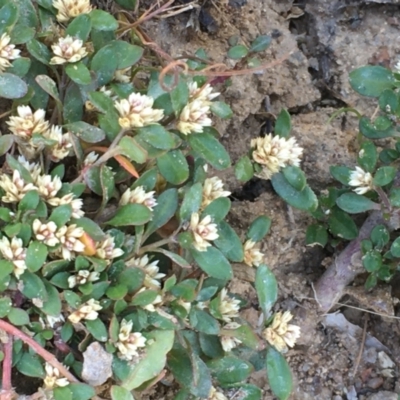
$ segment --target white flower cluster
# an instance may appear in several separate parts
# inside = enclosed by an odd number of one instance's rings
[[[121,206],[129,204],[141,204],[147,206],[151,211],[158,204],[154,196],[155,195],[155,191],[146,192],[143,186],[139,186],[134,189],[127,189],[122,195],[119,203]]]
[[[4,259],[9,261],[13,263],[14,268],[13,272],[17,279],[24,273],[27,267],[25,262],[26,254],[27,249],[23,247],[23,241],[20,239],[15,237],[11,239],[11,243],[7,237],[3,236],[0,240],[0,251]]]
[[[201,207],[204,208],[217,198],[230,196],[231,192],[224,190],[222,180],[217,177],[213,177],[209,178],[206,178],[203,185],[202,202]]]
[[[58,387],[64,387],[68,385],[70,383],[67,378],[60,376],[60,373],[58,369],[52,366],[48,363],[46,361],[45,367],[46,375],[44,379],[44,383],[45,389],[52,390]]]
[[[259,265],[263,263],[264,258],[264,254],[261,252],[259,247],[256,242],[254,242],[251,240],[247,240],[244,244],[244,263],[249,266],[254,266],[258,267]]]
[[[123,319],[120,328],[118,336],[118,342],[115,344],[119,351],[118,356],[121,359],[130,361],[140,356],[138,351],[146,346],[146,338],[139,332],[132,332],[133,322],[131,321],[127,321]]]
[[[262,166],[262,171],[256,175],[264,179],[269,179],[276,173],[280,171],[280,169],[290,165],[299,166],[301,161],[300,157],[303,155],[303,149],[297,144],[296,139],[292,137],[287,139],[269,134],[264,137],[260,137],[251,140],[252,156],[254,161]]]
[[[7,33],[3,33],[0,38],[0,73],[4,72],[5,70],[11,66],[10,60],[16,60],[14,59],[20,58],[20,50],[16,49],[15,50],[15,45],[11,44],[10,43],[11,39],[9,35]]]
[[[196,81],[189,84],[189,103],[185,105],[180,114],[177,124],[177,129],[185,135],[193,133],[199,133],[203,132],[203,128],[212,125],[212,119],[209,117],[211,101],[221,93],[213,93],[212,87],[208,84],[199,89]]]
[[[69,315],[68,320],[74,324],[79,323],[82,319],[87,320],[96,320],[98,317],[98,313],[102,308],[98,300],[91,299],[86,302],[82,304],[79,308]]]
[[[20,147],[29,149],[34,158],[41,150],[43,147],[32,140],[32,134],[38,134],[42,135],[44,139],[50,141],[51,145],[46,145],[51,161],[57,162],[63,159],[69,155],[72,149],[72,144],[68,133],[64,134],[63,135],[61,126],[50,126],[48,122],[45,119],[45,112],[43,109],[39,109],[34,112],[32,110],[29,106],[17,106],[17,116],[11,116],[7,123],[11,132],[18,138],[18,143]]]
[[[83,41],[79,39],[75,39],[69,35],[64,38],[59,38],[57,43],[51,46],[53,52],[55,56],[50,59],[50,64],[55,65],[60,65],[68,63],[75,63],[79,61],[88,55],[87,48],[83,45]]]
[[[90,4],[90,0],[53,0],[53,6],[58,12],[56,17],[59,22],[67,22],[71,19],[77,17],[78,15],[90,13],[92,9]]]
[[[191,219],[189,227],[193,235],[194,240],[193,245],[198,251],[207,251],[207,247],[212,245],[208,242],[218,239],[219,235],[218,236],[217,224],[213,223],[210,215],[208,215],[200,221],[200,216],[198,213],[194,213],[191,215]]]
[[[158,259],[150,263],[147,255],[142,256],[144,257],[138,258],[134,258],[126,262],[126,267],[132,267],[141,269],[145,273],[144,286],[150,289],[159,289],[161,286],[160,279],[164,278],[167,275],[159,272]]]
[[[369,191],[373,190],[373,178],[370,173],[365,171],[361,168],[356,166],[354,171],[351,171],[350,174],[349,186],[355,187],[354,191],[361,196]]]

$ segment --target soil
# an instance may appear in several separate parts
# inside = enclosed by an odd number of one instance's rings
[[[233,40],[247,45],[260,34],[271,34],[273,43],[262,59],[263,64],[290,54],[287,61],[260,74],[234,77],[222,97],[234,110],[234,117],[227,121],[219,121],[217,127],[223,136],[222,141],[229,150],[233,164],[248,150],[250,140],[269,130],[274,116],[284,107],[292,114],[293,134],[305,150],[302,166],[313,189],[318,192],[330,184],[329,166],[335,164],[354,166],[357,148],[357,120],[350,115],[340,117],[328,123],[330,116],[341,107],[352,107],[371,113],[371,102],[357,96],[348,85],[348,74],[353,68],[367,64],[393,65],[400,50],[399,33],[399,1],[381,0],[360,1],[322,0],[299,1],[281,0],[206,0],[200,9],[147,23],[146,30],[153,40],[175,58],[204,47],[211,60],[234,66],[225,56]],[[281,294],[275,309],[291,310],[295,316],[295,323],[301,326],[302,336],[296,347],[286,355],[294,374],[295,390],[290,399],[341,400],[397,400],[400,393],[398,375],[400,362],[399,321],[383,315],[395,316],[398,291],[393,283],[393,295],[390,286],[382,287],[371,293],[364,293],[362,276],[348,291],[348,296],[341,301],[347,305],[335,307],[336,316],[328,318],[320,314],[313,298],[312,286],[335,255],[316,247],[305,247],[305,231],[311,220],[307,214],[289,208],[274,192],[270,184],[256,179],[244,185],[234,178],[233,168],[220,174],[233,194],[233,204],[230,221],[239,232],[244,233],[250,221],[262,213],[270,216],[273,222],[271,231],[263,244],[267,264],[275,272]],[[237,265],[230,289],[248,299],[250,304],[255,304],[255,293],[251,283],[254,279],[254,271],[242,265]],[[263,370],[252,375],[252,381],[263,389],[264,399],[273,399]],[[256,325],[259,312],[251,306],[243,311],[243,316]],[[162,395],[159,390],[149,396],[154,399],[171,399],[171,390]],[[364,328],[366,332],[365,346],[361,347]],[[372,314],[352,307],[367,309],[378,314]]]

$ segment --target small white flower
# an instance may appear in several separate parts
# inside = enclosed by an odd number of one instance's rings
[[[34,219],[32,226],[33,232],[37,240],[42,242],[48,246],[53,247],[60,243],[59,239],[55,235],[57,228],[56,224],[52,221],[47,223],[43,223],[38,219]]]
[[[51,46],[55,56],[51,58],[50,63],[54,65],[59,65],[67,63],[74,63],[79,61],[83,58],[88,55],[87,49],[83,45],[83,41],[79,39],[75,39],[70,36],[66,36],[65,38],[59,38],[58,42]]]
[[[45,119],[45,111],[42,109],[38,109],[33,113],[29,106],[17,106],[17,116],[11,116],[9,121],[7,123],[11,132],[15,135],[24,139],[30,139],[33,133],[44,134],[49,128],[49,123]]]
[[[208,242],[215,240],[219,237],[216,224],[212,222],[211,216],[208,215],[200,221],[200,217],[198,213],[192,213],[191,218],[189,229],[192,231],[194,239],[193,246],[199,251],[206,251],[208,246],[212,245]]]
[[[45,200],[47,200],[55,197],[59,190],[61,189],[62,185],[61,179],[57,176],[53,177],[50,175],[39,175],[36,182],[37,184],[39,195]]]
[[[131,67],[129,67],[124,69],[118,70],[116,70],[114,74],[114,79],[119,82],[124,83],[129,83],[131,79]]]
[[[29,171],[34,182],[36,182],[37,179],[41,173],[41,168],[39,164],[35,163],[29,163],[29,162],[24,156],[20,155],[19,157],[18,155],[18,162],[23,166]]]
[[[83,236],[84,232],[83,228],[78,227],[74,224],[70,225],[61,227],[55,234],[57,238],[61,244],[60,248],[56,250],[57,255],[62,255],[63,260],[70,260],[75,258],[76,253],[81,253],[85,251],[85,245],[79,239]]]
[[[119,204],[121,205],[132,204],[142,204],[146,206],[151,210],[158,204],[154,196],[155,191],[146,192],[143,186],[139,186],[132,190],[128,188],[121,197]]]
[[[220,299],[219,312],[220,312],[222,316],[222,320],[228,323],[232,322],[232,319],[237,317],[239,316],[240,304],[240,300],[233,298],[231,298],[228,294],[227,289],[223,288],[220,293]]]
[[[90,272],[89,270],[80,270],[76,275],[72,275],[68,278],[68,282],[69,288],[72,288],[76,286],[83,285],[88,282],[93,282],[98,280],[100,276],[100,273],[95,271]]]
[[[84,303],[75,311],[68,317],[68,320],[75,324],[79,322],[83,319],[88,320],[94,320],[98,318],[98,312],[96,311],[101,311],[102,307],[98,301],[93,299],[90,299],[90,300]]]
[[[368,172],[364,171],[361,167],[356,166],[354,171],[351,171],[350,175],[349,186],[356,187],[354,190],[357,194],[362,195],[373,189],[373,179],[372,175]]]
[[[215,387],[211,387],[211,389],[208,397],[207,400],[228,400],[228,398],[221,392],[217,391]]]
[[[256,242],[250,241],[252,240],[247,240],[244,245],[244,263],[249,266],[253,266],[253,265],[257,267],[261,264],[262,264],[264,259],[264,255],[260,250],[258,246],[256,246]]]
[[[49,150],[50,156],[51,161],[58,162],[66,157],[70,155],[73,146],[70,137],[68,133],[64,134],[62,132],[62,128],[58,126],[53,126],[46,132],[45,132],[43,136],[55,142],[54,146],[51,146]]]
[[[271,326],[264,330],[263,335],[265,339],[279,351],[284,353],[288,351],[288,347],[292,348],[297,340],[300,336],[300,327],[295,325],[289,324],[288,323],[294,317],[288,310],[282,314],[282,312],[278,312],[275,316]]]
[[[3,33],[0,38],[0,73],[4,72],[5,70],[11,66],[10,60],[14,60],[15,59],[20,58],[20,50],[16,49],[15,50],[15,45],[11,44],[10,43],[11,39],[9,35],[7,33]]]
[[[86,167],[88,167],[92,165],[96,162],[99,157],[99,155],[94,152],[90,152],[85,158],[83,164]]]
[[[91,12],[92,8],[90,4],[90,0],[53,0],[53,7],[59,11],[56,17],[59,22],[68,22],[72,18],[74,18],[82,14],[87,14]]]
[[[189,92],[189,98],[191,101],[197,99],[201,100],[206,103],[206,102],[210,103],[212,100],[220,95],[221,94],[217,92],[213,93],[213,89],[211,85],[207,84],[200,88],[198,88],[198,86],[197,82],[193,81],[188,84]]]
[[[96,244],[96,256],[104,260],[111,260],[115,258],[117,258],[123,255],[124,251],[123,250],[119,248],[115,248],[114,238],[113,237],[108,235],[105,239],[100,242]]]
[[[164,115],[164,111],[160,109],[152,109],[154,101],[152,97],[138,93],[133,93],[129,95],[128,99],[124,99],[115,102],[115,106],[120,116],[119,123],[122,128],[128,129],[138,127],[143,127],[160,121]]]
[[[3,173],[0,177],[0,187],[5,191],[5,195],[2,197],[2,201],[6,203],[13,203],[18,202],[29,192],[33,190],[37,190],[37,187],[32,183],[27,183],[21,178],[20,171],[14,170],[12,179],[7,175]]]
[[[79,198],[75,198],[74,194],[70,193],[60,198],[58,197],[54,197],[47,200],[48,201],[46,202],[54,207],[58,207],[58,206],[67,204],[71,205],[72,211],[71,217],[77,219],[78,219],[84,216],[84,211],[82,211],[83,201],[83,200]]]
[[[210,112],[210,107],[208,103],[202,99],[195,99],[187,104],[183,109],[179,117],[179,120],[177,124],[177,128],[182,134],[187,135],[193,133],[199,133],[203,132],[203,128],[212,125],[212,121],[207,114]]]
[[[49,389],[50,390],[54,389],[58,387],[64,387],[70,384],[67,378],[61,376],[60,372],[57,368],[53,367],[48,363],[46,362],[45,366],[46,376],[44,380],[45,389]]]
[[[23,246],[23,243],[21,239],[15,237],[11,239],[11,244],[7,237],[3,236],[0,240],[0,251],[4,259],[12,262],[14,266],[14,270],[13,272],[17,279],[24,273],[27,267],[25,262],[26,254],[26,250]]]
[[[166,276],[166,274],[160,273],[159,274],[158,259],[150,263],[147,255],[142,256],[144,257],[129,260],[125,265],[129,267],[134,267],[142,269],[145,273],[145,279],[143,284],[148,288],[153,289],[157,289],[161,287],[161,284],[159,280]]]
[[[120,329],[118,337],[118,342],[115,344],[119,351],[118,357],[124,360],[128,360],[129,361],[139,356],[138,349],[142,348],[146,346],[146,339],[140,332],[136,332],[132,333],[132,328],[133,324],[132,321],[127,322],[124,318],[121,323]]]
[[[214,200],[221,197],[227,197],[232,193],[223,189],[223,184],[222,180],[217,177],[214,177],[205,179],[203,186],[202,203],[202,208],[204,208]]]
[[[233,336],[223,335],[222,335],[220,339],[222,347],[225,352],[229,352],[240,344],[242,343],[242,341]],[[239,328],[240,324],[233,322],[231,322],[223,327],[222,329],[225,330],[235,330]]]

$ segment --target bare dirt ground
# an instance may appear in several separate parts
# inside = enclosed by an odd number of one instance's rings
[[[270,34],[275,39],[262,62],[268,62],[292,52],[288,61],[261,74],[236,77],[222,95],[234,110],[234,118],[218,126],[234,163],[248,148],[250,140],[268,128],[270,113],[277,114],[283,106],[293,115],[294,134],[305,150],[303,166],[312,187],[318,192],[331,182],[328,165],[341,164],[353,166],[357,149],[357,121],[349,115],[327,124],[329,117],[342,106],[353,106],[364,112],[371,105],[351,91],[347,75],[353,68],[367,64],[393,65],[400,51],[400,5],[398,0],[345,1],[337,0],[314,0],[293,2],[289,0],[206,0],[201,15],[197,10],[146,24],[146,29],[153,40],[175,58],[203,47],[214,62],[224,62],[230,39],[236,37],[241,43],[248,44],[259,34]],[[276,309],[290,309],[295,315],[295,322],[302,327],[302,337],[295,349],[287,354],[294,375],[295,389],[292,399],[338,400],[342,399],[397,400],[400,392],[398,377],[400,361],[400,325],[397,319],[368,314],[348,307],[337,307],[338,317],[327,319],[319,313],[313,297],[312,284],[323,272],[333,254],[325,250],[305,247],[305,230],[311,219],[304,213],[288,209],[267,183],[255,180],[244,186],[236,180],[231,169],[222,175],[235,197],[230,221],[243,233],[250,221],[261,213],[272,217],[272,229],[263,246],[267,263],[277,276],[281,293]],[[392,302],[400,293],[396,286],[380,288],[369,294],[364,293],[362,278],[341,302],[383,314],[394,314]],[[235,267],[236,277],[230,289],[249,299],[249,306],[242,315],[256,325],[258,314],[255,294],[251,284],[255,272],[240,265]],[[252,380],[264,390],[264,399],[275,399],[269,390],[264,371],[254,373]],[[151,394],[153,399],[170,398],[171,392],[164,395],[159,392]],[[362,334],[366,325],[366,345],[361,350]],[[200,20],[200,29],[195,28]]]

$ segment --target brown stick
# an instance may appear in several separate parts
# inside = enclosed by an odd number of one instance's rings
[[[4,320],[0,319],[0,329],[6,331],[7,333],[20,339],[25,343],[29,345],[34,351],[53,367],[58,369],[60,373],[64,376],[71,382],[80,382],[75,376],[71,374],[65,366],[57,360],[55,356],[46,350],[38,344],[35,340],[24,333],[14,326]]]
[[[4,344],[4,358],[2,367],[3,371],[2,372],[2,389],[4,392],[8,392],[12,391],[12,382],[11,378],[12,364],[12,357],[13,341],[13,337],[10,333],[7,336],[7,343]]]

